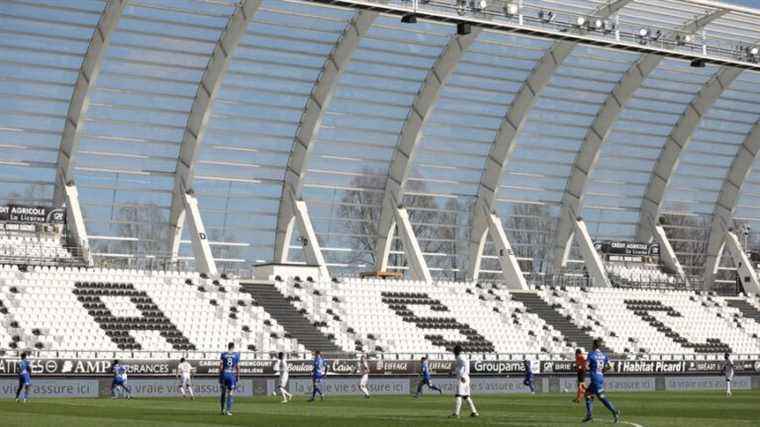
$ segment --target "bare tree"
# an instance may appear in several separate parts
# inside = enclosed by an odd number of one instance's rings
[[[341,221],[341,233],[347,237],[347,243],[352,250],[343,261],[351,265],[366,264],[375,265],[375,248],[383,202],[386,179],[385,172],[364,168],[350,183],[351,190],[345,191],[337,210],[337,216]],[[426,185],[418,180],[407,181],[406,193],[403,202],[408,211],[414,232],[424,253],[435,254],[443,253],[448,254],[452,253],[453,231],[452,221],[458,221],[457,216],[447,212],[441,212],[435,198],[426,194]],[[429,266],[444,268],[452,263],[448,256],[429,256]],[[406,264],[403,256],[392,253],[389,261],[391,265],[402,266]],[[391,251],[396,252],[402,249],[400,240],[395,239]]]
[[[523,272],[546,273],[551,269],[551,261],[553,241],[557,227],[557,218],[553,216],[549,208],[545,205],[525,203],[513,204],[510,214],[505,222],[506,230],[516,255],[520,258],[527,258],[532,261],[520,263]]]

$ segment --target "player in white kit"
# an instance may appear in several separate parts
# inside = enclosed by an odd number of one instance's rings
[[[192,387],[192,371],[193,369],[189,362],[186,361],[185,358],[181,358],[179,364],[177,368],[177,376],[179,384],[179,391],[181,392],[182,398],[186,398],[188,394],[193,401],[194,399],[194,393]]]
[[[275,370],[279,375],[279,382],[277,388],[278,391],[283,398],[282,403],[284,404],[292,399],[292,395],[287,390],[287,385],[289,377],[289,372],[288,365],[287,361],[283,352],[278,352],[278,359],[275,365]]]
[[[369,370],[369,366],[366,354],[362,354],[359,362],[358,371],[361,376],[359,387],[360,391],[364,394],[365,398],[369,399],[370,397],[368,386]]]
[[[457,392],[455,396],[455,402],[454,411],[451,417],[457,418],[459,417],[463,399],[467,401],[471,413],[470,414],[471,417],[478,417],[479,415],[470,394],[470,371],[469,360],[462,352],[461,346],[457,345],[453,348],[453,352],[456,358],[455,367],[455,371],[457,379]]]
[[[735,371],[735,367],[730,357],[730,353],[724,353],[724,361],[722,369],[722,373],[725,377],[726,383],[726,397],[732,397],[731,384],[732,380],[734,376]]]

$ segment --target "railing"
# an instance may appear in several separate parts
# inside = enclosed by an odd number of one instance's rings
[[[172,360],[184,357],[193,360],[217,360],[222,349],[216,352],[192,351],[131,351],[93,350],[30,350],[24,351],[33,358],[114,360],[112,359],[150,360]],[[520,361],[524,360],[551,361],[565,360],[570,361],[575,360],[575,355],[570,353],[474,353],[469,355],[470,359],[476,361]],[[614,355],[616,360],[637,361],[719,361],[723,360],[723,354],[652,354],[630,353]],[[455,358],[452,353],[437,353],[415,352],[393,353],[375,353],[369,352],[369,357],[378,360],[418,360],[426,355],[430,360],[451,360]],[[276,353],[251,352],[243,351],[240,357],[245,360],[272,360],[276,358]],[[327,358],[344,359],[358,359],[363,353],[346,353],[325,354]],[[760,360],[760,354],[732,354],[732,360],[736,361],[747,360]],[[289,359],[307,360],[312,358],[313,354],[309,352],[304,353],[292,352],[287,354]],[[0,357],[9,358],[19,357],[23,350],[0,350]]]
[[[560,33],[572,37],[598,40],[611,45],[619,45],[638,46],[642,49],[656,49],[672,52],[673,56],[708,57],[737,64],[760,64],[760,57],[753,48],[755,40],[729,39],[698,30],[694,33],[679,32],[671,28],[666,28],[667,24],[663,22],[643,22],[639,20],[628,21],[621,16],[612,16],[607,19],[600,19],[580,11],[561,9],[561,6],[549,7],[545,3],[532,0],[522,0],[517,8],[517,2],[509,1],[488,1],[486,8],[479,8],[479,1],[451,0],[366,0],[399,11],[420,14],[427,14],[446,20],[469,18],[478,23],[516,30],[524,29],[526,33],[533,29],[542,30],[548,33]],[[601,21],[601,26],[596,26],[596,21]],[[552,4],[559,5],[561,1]]]
[[[86,266],[82,251],[79,247],[73,246],[48,246],[40,244],[22,244],[4,242],[0,244],[0,264],[39,266]],[[56,251],[60,249],[64,250],[69,254],[66,256],[43,256],[42,253],[52,250]],[[38,252],[41,255],[33,255]]]

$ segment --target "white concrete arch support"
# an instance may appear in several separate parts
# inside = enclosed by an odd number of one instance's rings
[[[649,241],[653,236],[666,190],[679,161],[681,153],[688,145],[702,118],[724,92],[743,70],[734,68],[722,67],[713,77],[708,80],[683,113],[670,133],[654,167],[641,205],[637,236],[638,241]]]
[[[195,226],[191,234],[192,244],[197,267],[199,271],[211,274],[217,272],[207,241],[203,242],[207,237],[203,229],[197,203],[192,191],[192,184],[194,169],[210,116],[212,106],[235,50],[245,33],[247,27],[261,5],[261,0],[242,0],[232,14],[212,53],[208,64],[199,83],[195,98],[188,118],[179,152],[175,173],[175,180],[169,220],[173,229],[171,246],[172,256],[176,259],[179,249],[186,211],[192,209],[193,220],[190,224]]]
[[[417,145],[422,137],[422,131],[434,108],[442,89],[455,70],[457,65],[467,49],[471,46],[482,30],[477,27],[473,27],[470,34],[452,36],[447,44],[428,72],[412,104],[398,139],[392,158],[386,183],[384,200],[381,213],[375,250],[376,264],[377,271],[386,271],[389,253],[394,236],[394,230],[399,214],[408,218],[406,211],[398,204],[403,203],[404,190],[417,150]],[[429,280],[430,274],[421,252],[414,253],[415,248],[419,249],[419,245],[413,233],[408,238],[413,240],[413,244],[405,245],[404,249],[411,268],[411,276],[417,280]]]
[[[557,42],[546,52],[533,70],[508,108],[507,112],[502,120],[489,152],[479,186],[477,198],[473,212],[472,228],[470,234],[470,253],[468,260],[467,277],[471,280],[477,280],[482,262],[482,256],[488,234],[490,222],[484,212],[495,212],[495,201],[500,181],[510,157],[516,146],[516,140],[531,110],[542,92],[548,84],[556,71],[575,47],[577,43],[567,42]]]
[[[605,101],[588,131],[574,162],[571,172],[564,189],[557,235],[555,239],[552,262],[555,269],[565,265],[573,235],[574,223],[578,214],[582,211],[583,198],[591,171],[595,168],[602,146],[605,144],[613,126],[626,105],[648,77],[657,67],[663,59],[661,55],[645,54],[627,71]],[[724,10],[707,15],[701,16],[681,26],[681,32],[691,34],[724,15]],[[672,252],[666,250],[671,247],[667,239],[660,239],[664,234],[654,233],[663,248],[663,259],[668,267],[677,272],[685,280],[683,270]]]
[[[573,238],[577,214],[581,211],[581,207],[588,179],[598,160],[600,152],[620,114],[635,92],[662,61],[663,57],[658,55],[645,54],[626,72],[616,86],[608,96],[588,130],[580,149],[574,161],[570,175],[566,183],[562,198],[558,229],[554,244],[553,255],[553,264],[555,269],[559,268],[564,265],[568,246]]]
[[[373,11],[360,10],[353,18],[344,30],[326,59],[318,78],[313,87],[300,119],[289,158],[278,213],[274,257],[277,262],[287,263],[294,225],[298,224],[300,233],[308,241],[308,245],[304,246],[304,254],[307,262],[311,264],[318,262],[323,266],[324,260],[305,205],[302,201],[304,181],[312,151],[323,119],[339,82],[361,40],[366,34],[379,14]],[[327,277],[325,267],[323,273]],[[300,202],[301,208],[296,207]]]
[[[718,269],[722,251],[727,239],[729,230],[732,226],[732,221],[738,202],[742,187],[750,173],[754,162],[760,152],[760,119],[754,126],[739,148],[725,177],[714,209],[708,243],[704,277],[705,283],[708,288],[713,284]],[[734,259],[737,266],[739,260]]]
[[[93,33],[79,71],[73,92],[69,104],[65,123],[58,151],[56,169],[56,179],[53,197],[53,205],[57,207],[66,204],[69,230],[79,245],[86,263],[92,266],[92,259],[89,248],[89,239],[78,198],[78,193],[73,175],[74,158],[77,151],[89,104],[91,88],[93,88],[98,77],[113,32],[116,28],[127,4],[127,0],[110,0],[105,6]]]
[[[89,106],[90,92],[94,86],[97,79],[113,32],[116,28],[127,4],[128,0],[110,0],[106,5],[95,28],[79,71],[75,85],[68,108],[67,116],[57,158],[57,174],[53,200],[54,206],[60,206],[65,200],[65,185],[74,181],[72,172],[74,156],[77,152],[85,117]]]

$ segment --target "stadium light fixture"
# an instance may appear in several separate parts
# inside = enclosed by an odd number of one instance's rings
[[[474,11],[485,11],[488,5],[487,0],[472,0],[470,6]]]
[[[576,25],[578,28],[582,28],[586,26],[587,22],[587,21],[586,17],[582,16],[578,16],[576,20]]]
[[[506,2],[503,7],[505,16],[510,17],[516,16],[519,15],[519,7],[518,3]]]
[[[463,15],[466,13],[467,1],[465,0],[457,0],[456,4],[456,8],[457,12],[459,15]]]
[[[538,17],[542,22],[546,23],[550,23],[554,21],[555,17],[555,15],[553,11],[542,9],[538,11]]]
[[[638,37],[639,43],[643,45],[646,45],[648,41],[650,33],[650,30],[647,28],[642,28],[639,30]]]
[[[411,24],[416,24],[417,22],[417,18],[415,14],[414,13],[410,13],[402,16],[401,21],[402,23]]]
[[[691,34],[676,34],[674,38],[677,45],[682,46],[683,46],[690,43],[694,41],[694,36]]]
[[[690,66],[696,68],[705,68],[706,66],[706,60],[699,58],[697,59],[692,60]]]

